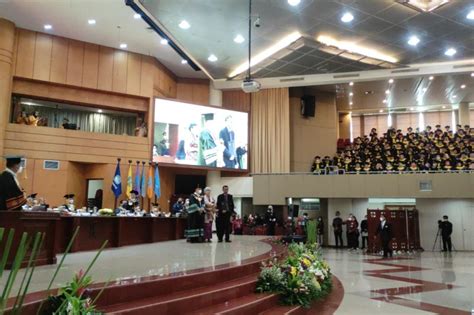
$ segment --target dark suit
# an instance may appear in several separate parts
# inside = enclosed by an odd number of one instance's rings
[[[265,222],[267,226],[267,235],[275,235],[276,217],[273,211],[267,211],[265,217]]]
[[[451,237],[453,226],[452,228],[452,223],[448,221],[443,221],[440,225],[443,244],[443,251],[447,251],[451,252],[452,250],[452,246]]]
[[[0,174],[0,211],[5,210],[21,210],[23,205],[26,204],[26,199],[23,191],[18,185],[13,174],[8,171],[5,171]]]
[[[220,194],[217,199],[216,208],[216,224],[218,240],[222,241],[224,234],[225,236],[225,240],[228,241],[230,240],[230,236],[231,226],[230,219],[232,215],[235,211],[234,212],[235,205],[234,207],[233,196],[230,194]]]
[[[391,224],[386,221],[384,223],[382,222],[378,225],[377,230],[377,234],[380,236],[382,244],[383,252],[383,256],[388,258],[388,254],[391,258],[393,253],[393,252],[390,246],[390,242],[392,238],[392,231]],[[384,224],[383,226],[382,228],[382,224]]]
[[[222,140],[225,147],[225,149],[223,153],[223,158],[225,165],[226,168],[235,168],[236,162],[235,136],[235,135],[234,131],[230,130],[226,127],[226,128],[222,129],[219,134],[219,138]],[[234,156],[233,160],[229,159]]]

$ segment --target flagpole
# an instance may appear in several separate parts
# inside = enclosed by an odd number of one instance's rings
[[[154,193],[154,202],[155,204],[157,203],[157,199],[156,190]],[[157,163],[153,163],[154,165],[154,169],[158,167],[158,164]],[[154,179],[154,184],[156,181],[156,179]],[[155,171],[154,173],[156,174]]]
[[[141,190],[144,188],[146,189],[146,180],[145,183],[145,187],[142,186],[143,181],[143,177],[141,180],[140,186],[141,186],[140,192],[141,198],[141,203],[142,207],[144,207],[144,199],[143,195],[145,193]],[[146,175],[144,168],[146,163],[145,161],[142,161],[142,177]],[[146,191],[145,191],[145,192],[146,195]],[[145,209],[141,209],[143,210]]]
[[[148,210],[150,214],[151,212],[151,198],[148,198]],[[149,161],[149,168],[152,168],[152,163],[153,162]],[[147,187],[147,194],[148,192],[148,186]],[[155,182],[152,182],[152,186],[154,183]],[[151,173],[152,174],[153,174],[153,170]],[[148,173],[150,174],[150,172]],[[148,183],[146,184],[148,185]],[[148,180],[149,182],[149,179]],[[153,194],[154,196],[154,193]]]
[[[114,211],[117,207],[118,195],[117,197],[114,193],[115,198],[113,199],[115,199],[114,202]],[[121,158],[117,158],[117,160],[120,168],[120,164]]]

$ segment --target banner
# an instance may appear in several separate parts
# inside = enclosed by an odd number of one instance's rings
[[[159,175],[158,164],[156,164],[155,166],[155,170],[154,187],[154,192],[156,196],[156,198],[160,198],[161,194],[160,179]]]
[[[111,188],[116,198],[118,198],[122,193],[121,173],[120,170],[120,163],[118,160],[115,173],[113,179]]]
[[[154,195],[153,177],[153,167],[150,163],[148,170],[148,178],[147,191],[147,195],[148,199],[152,199]]]
[[[132,170],[132,165],[133,164],[129,163],[129,166],[127,178],[127,187],[126,194],[129,199],[131,196],[130,191],[133,190]]]

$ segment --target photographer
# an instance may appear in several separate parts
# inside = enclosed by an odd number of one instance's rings
[[[448,216],[444,215],[442,221],[438,221],[438,225],[441,232],[442,239],[443,245],[443,250],[444,252],[448,251],[451,252],[452,250],[452,244],[451,239],[452,229],[453,231],[452,223],[448,221]]]

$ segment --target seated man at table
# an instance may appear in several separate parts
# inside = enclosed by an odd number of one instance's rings
[[[9,157],[6,157],[6,168],[0,175],[0,211],[6,210],[8,211],[21,210],[23,205],[26,204],[26,200],[24,192],[19,183],[17,177],[17,173],[20,173],[22,170],[21,161],[21,157],[17,156],[13,156]]]
[[[173,205],[172,210],[172,214],[176,216],[182,212],[184,208],[184,202],[182,197],[178,198],[177,202]]]
[[[75,212],[76,210],[76,208],[74,202],[74,194],[67,194],[65,195],[64,196],[65,200],[65,204],[63,206],[64,209],[69,211],[70,212]]]
[[[24,210],[32,210],[35,205],[38,205],[38,202],[36,198],[37,194],[38,193],[34,193],[29,195],[28,195],[26,199],[26,204],[21,208]]]

